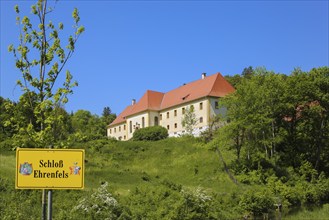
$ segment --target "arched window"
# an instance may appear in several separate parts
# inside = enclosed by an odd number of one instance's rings
[[[157,126],[159,125],[158,118],[156,115],[154,118],[154,125]]]
[[[142,117],[142,128],[146,127],[145,126],[145,119],[146,118]]]
[[[129,132],[132,133],[132,121],[130,121],[129,126]]]

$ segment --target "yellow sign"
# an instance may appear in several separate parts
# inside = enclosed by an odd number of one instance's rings
[[[16,188],[19,189],[84,189],[84,150],[80,149],[38,149],[18,148],[16,152]]]

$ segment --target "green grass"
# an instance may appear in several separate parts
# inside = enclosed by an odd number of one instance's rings
[[[5,177],[10,178],[10,177],[15,178],[15,171],[16,165],[15,154],[16,156],[15,152],[1,152],[0,157],[0,175],[1,177]]]
[[[111,192],[120,199],[127,197],[137,187],[156,188],[166,181],[179,185],[192,190],[201,187],[209,193],[214,193],[218,195],[222,201],[232,201],[232,195],[239,195],[253,186],[241,184],[235,185],[225,171],[222,163],[217,153],[209,146],[201,143],[192,138],[169,138],[164,140],[155,142],[114,142],[108,141],[89,143],[75,148],[86,148],[85,179],[85,190],[59,190],[54,192],[54,213],[59,213],[63,216],[72,209],[72,205],[77,203],[86,193],[99,187],[101,183],[107,181],[110,186]],[[13,200],[29,195],[33,195],[33,199],[28,199],[27,204],[34,204],[33,208],[39,212],[39,208],[34,205],[39,206],[40,200],[38,193],[30,192],[25,193],[25,190],[19,190],[19,195],[14,188],[15,176],[15,152],[0,152],[0,179],[6,179],[5,183],[10,187],[10,190],[0,191],[0,196],[11,196]],[[322,209],[308,210],[302,210],[284,217],[283,219],[329,219],[329,205],[324,205]],[[235,157],[234,152],[227,149],[220,149],[224,159],[227,164],[233,161]],[[98,150],[93,150],[97,144]],[[230,207],[227,207],[229,212]]]
[[[296,212],[292,213],[284,218],[286,220],[308,220],[312,219],[319,220],[329,220],[329,204],[324,204],[321,208],[317,208],[307,209],[306,208],[299,210]]]
[[[97,188],[101,181],[108,181],[116,193],[125,194],[137,186],[142,185],[146,182],[156,185],[160,182],[165,180],[169,180],[177,184],[190,188],[202,187],[214,192],[230,192],[239,190],[241,189],[232,182],[225,173],[216,153],[212,151],[208,147],[198,143],[194,139],[182,138],[180,139],[172,138],[156,142],[120,142],[108,144],[100,149],[100,152],[86,151],[86,188]]]

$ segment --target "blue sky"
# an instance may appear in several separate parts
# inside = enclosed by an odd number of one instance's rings
[[[68,112],[84,109],[100,116],[104,107],[109,106],[114,113],[120,113],[135,97],[138,101],[147,89],[166,92],[183,84],[199,79],[204,71],[209,75],[219,72],[225,75],[240,74],[246,66],[261,66],[279,73],[289,74],[297,67],[308,72],[312,67],[329,66],[329,28],[328,1],[108,1],[65,1],[58,2],[50,18],[54,23],[63,22],[68,34],[71,29],[72,23],[71,14],[75,6],[80,10],[81,24],[85,26],[86,30],[77,43],[77,50],[66,67],[79,83],[65,108]],[[20,5],[22,15],[30,15],[30,6],[34,1],[1,0],[1,29],[0,66],[1,70],[0,81],[0,96],[17,101],[21,93],[20,88],[14,85],[16,81],[21,76],[15,67],[13,55],[6,51],[9,44],[17,45],[19,30],[15,23],[14,5]]]

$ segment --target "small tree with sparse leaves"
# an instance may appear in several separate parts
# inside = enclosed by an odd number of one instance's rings
[[[190,105],[192,106],[186,108],[185,113],[182,120],[182,125],[186,130],[186,132],[190,135],[194,134],[193,133],[194,126],[197,125],[197,119],[195,114],[193,105]]]
[[[17,14],[16,20],[19,27],[19,44],[15,47],[12,43],[7,49],[14,55],[16,67],[21,71],[21,79],[17,80],[17,83],[26,97],[24,105],[28,107],[33,113],[33,115],[36,119],[36,124],[29,123],[25,128],[19,128],[17,139],[20,136],[28,137],[35,147],[44,147],[50,144],[54,143],[54,130],[58,131],[59,122],[62,118],[61,109],[68,101],[67,95],[74,93],[72,88],[79,84],[71,79],[74,78],[68,70],[66,70],[65,80],[60,87],[57,81],[63,73],[65,65],[74,52],[77,40],[84,31],[84,27],[79,25],[80,18],[78,10],[74,9],[72,15],[74,22],[74,33],[68,37],[67,46],[63,46],[63,40],[60,36],[64,28],[63,23],[54,24],[46,19],[49,13],[53,12],[54,7],[48,7],[48,0],[39,0],[31,6],[31,13],[37,18],[38,24],[33,24],[32,20],[27,16],[22,17],[18,5],[14,6]]]

